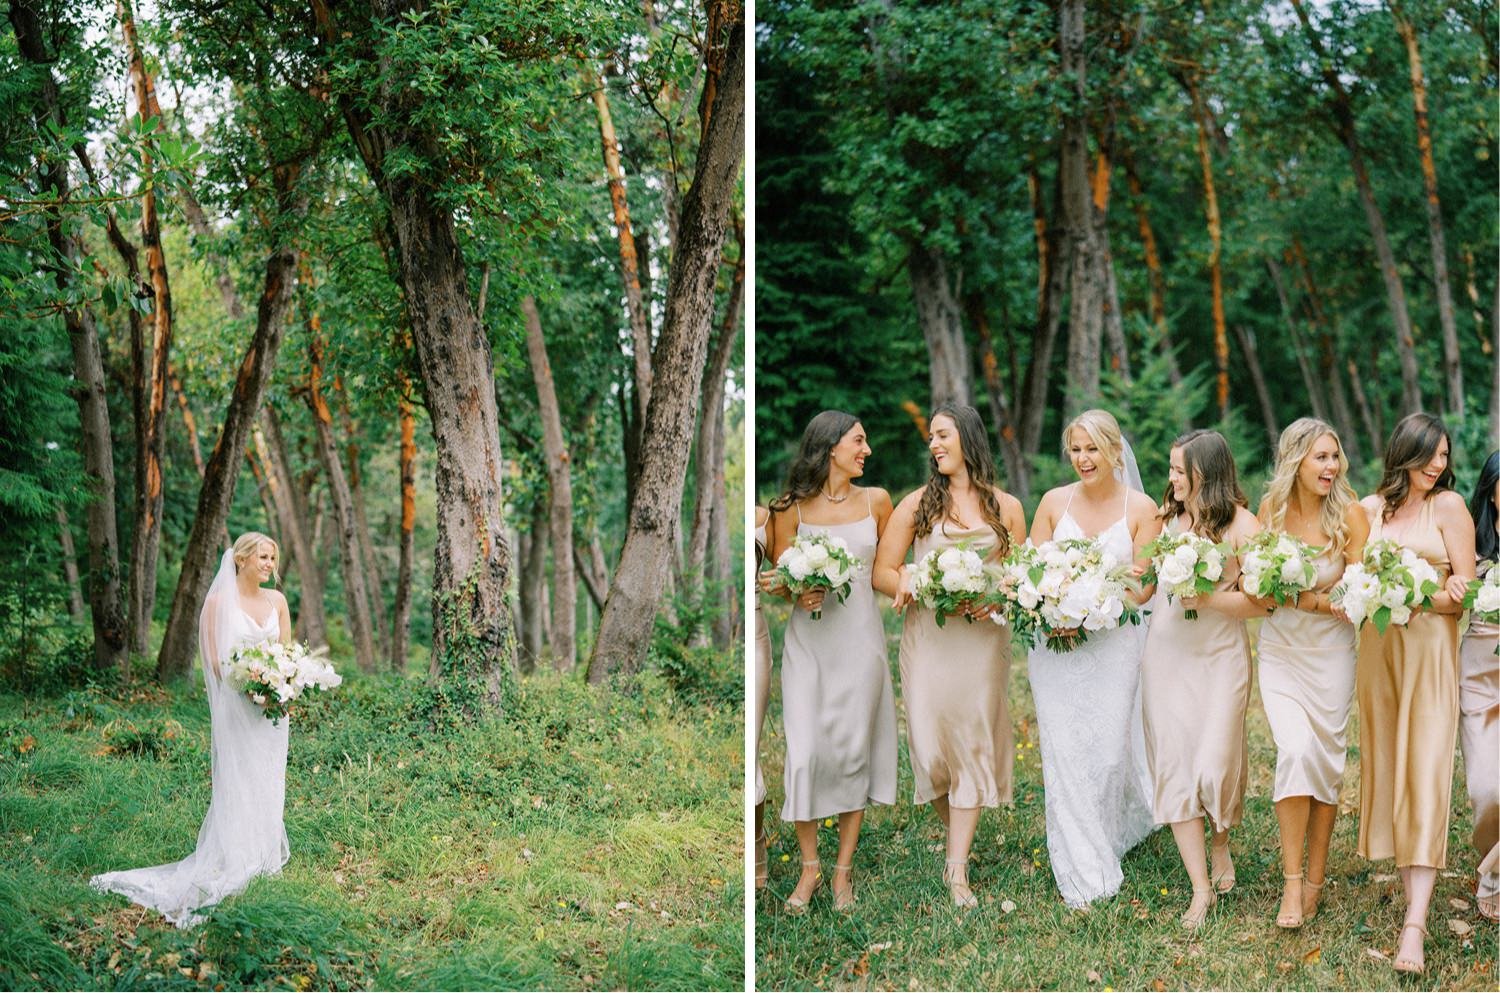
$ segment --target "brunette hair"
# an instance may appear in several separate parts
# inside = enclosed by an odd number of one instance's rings
[[[1219,541],[1234,519],[1237,507],[1247,505],[1247,500],[1239,485],[1233,456],[1225,437],[1217,431],[1196,429],[1179,436],[1170,447],[1181,449],[1189,485],[1189,495],[1184,503],[1176,499],[1169,483],[1164,497],[1161,518],[1168,522],[1186,511],[1192,520],[1194,528],[1213,541]]]
[[[1322,500],[1318,526],[1331,540],[1332,550],[1342,551],[1349,539],[1346,516],[1349,506],[1357,501],[1357,495],[1348,481],[1348,460],[1338,435],[1332,426],[1317,418],[1304,417],[1296,420],[1281,432],[1277,449],[1275,466],[1266,490],[1265,499],[1269,512],[1267,526],[1275,530],[1284,530],[1286,513],[1300,466],[1317,441],[1325,435],[1333,436],[1338,462],[1338,474],[1334,479],[1328,496]]]
[[[1449,463],[1440,475],[1433,489],[1433,494],[1453,488],[1454,476],[1451,463],[1452,449],[1451,437],[1441,419],[1424,411],[1406,415],[1394,428],[1385,449],[1382,477],[1376,491],[1384,502],[1382,521],[1389,521],[1410,495],[1408,471],[1425,467],[1445,439],[1449,445]]]
[[[983,520],[997,536],[996,556],[1002,558],[1010,553],[1010,536],[1004,524],[995,491],[998,486],[994,461],[987,434],[977,410],[971,404],[943,403],[930,412],[928,425],[938,416],[947,416],[955,422],[964,463],[971,483],[978,491]],[[956,520],[948,477],[939,472],[936,458],[929,453],[930,478],[924,487],[914,518],[914,532],[919,537],[926,537],[941,521]]]
[[[1489,455],[1482,468],[1470,505],[1470,512],[1475,524],[1476,559],[1494,561],[1500,558],[1500,536],[1497,532],[1497,520],[1500,516],[1494,502],[1495,487],[1500,478],[1500,451],[1494,451]]]
[[[799,449],[789,469],[785,486],[782,493],[769,503],[769,509],[774,512],[783,512],[819,491],[827,481],[829,470],[829,458],[833,449],[847,432],[859,423],[859,419],[847,412],[836,410],[825,410],[814,416],[804,430]]]

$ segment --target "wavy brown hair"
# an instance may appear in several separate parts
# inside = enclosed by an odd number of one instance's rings
[[[1445,439],[1449,444],[1449,462],[1440,475],[1433,489],[1432,494],[1453,488],[1455,479],[1452,467],[1452,439],[1440,418],[1424,412],[1417,412],[1408,415],[1397,424],[1386,445],[1382,477],[1375,493],[1384,500],[1382,521],[1389,521],[1410,495],[1409,470],[1425,468]]]
[[[814,416],[805,428],[797,454],[790,467],[783,492],[768,505],[772,512],[783,512],[820,491],[828,479],[831,451],[849,430],[861,422],[854,415],[838,410],[825,410]]]
[[[1189,481],[1189,495],[1186,503],[1176,500],[1169,482],[1163,501],[1162,521],[1170,521],[1186,511],[1194,524],[1194,529],[1215,542],[1220,541],[1234,519],[1237,507],[1247,506],[1247,500],[1238,483],[1236,466],[1227,441],[1218,431],[1197,429],[1179,436],[1170,447],[1182,449],[1185,470]]]
[[[978,490],[982,517],[997,536],[996,557],[1003,558],[1010,552],[1010,535],[1004,524],[999,503],[994,491],[998,486],[993,456],[981,418],[976,409],[970,405],[943,403],[933,410],[928,419],[929,424],[939,416],[948,416],[956,426],[964,463],[971,483]],[[930,478],[924,487],[914,518],[914,532],[919,537],[927,537],[940,522],[950,520],[957,523],[948,477],[939,472],[936,458],[929,453]]]

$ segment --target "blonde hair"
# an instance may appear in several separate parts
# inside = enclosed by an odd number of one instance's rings
[[[237,573],[241,564],[255,554],[262,543],[269,543],[275,551],[275,560],[279,563],[280,553],[279,544],[269,536],[259,532],[252,531],[240,535],[233,544],[232,556]],[[279,572],[273,564],[273,581],[279,584]]]
[[[1123,444],[1122,433],[1115,417],[1107,411],[1095,408],[1084,411],[1067,423],[1062,432],[1062,452],[1067,455],[1072,433],[1075,428],[1083,430],[1098,448],[1101,455],[1113,470],[1121,468]]]
[[[1286,513],[1300,466],[1319,438],[1328,435],[1334,439],[1339,469],[1328,495],[1323,500],[1319,516],[1319,529],[1332,540],[1331,551],[1342,551],[1349,539],[1346,517],[1349,506],[1357,501],[1357,495],[1348,481],[1349,463],[1338,435],[1334,428],[1323,420],[1304,416],[1289,425],[1281,433],[1277,448],[1275,465],[1265,493],[1265,507],[1269,511],[1267,525],[1271,530],[1284,531]]]

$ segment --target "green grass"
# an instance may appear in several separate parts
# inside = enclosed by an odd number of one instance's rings
[[[1012,668],[1010,697],[1017,744],[1015,806],[983,813],[969,878],[981,902],[975,911],[954,911],[942,882],[942,827],[927,807],[914,808],[903,721],[898,804],[869,812],[855,861],[856,910],[846,916],[833,911],[826,884],[805,916],[787,915],[780,906],[798,878],[798,851],[791,824],[778,823],[782,753],[778,692],[774,694],[762,757],[768,788],[771,873],[769,892],[756,900],[756,985],[762,989],[1070,989],[1496,989],[1496,928],[1479,916],[1472,900],[1476,854],[1468,842],[1470,813],[1457,761],[1448,869],[1440,876],[1429,920],[1426,975],[1417,980],[1398,978],[1385,956],[1391,956],[1404,909],[1393,862],[1371,863],[1357,857],[1358,731],[1353,729],[1342,807],[1332,843],[1327,887],[1319,914],[1299,931],[1283,932],[1274,925],[1280,894],[1278,835],[1271,798],[1274,751],[1256,686],[1249,721],[1251,768],[1244,821],[1231,835],[1239,882],[1195,938],[1183,933],[1176,924],[1190,897],[1190,886],[1169,832],[1159,829],[1125,858],[1122,892],[1084,912],[1064,907],[1048,867],[1039,747],[1025,664]],[[836,850],[836,829],[822,827],[819,847],[826,863]],[[900,624],[887,612],[893,679]],[[773,644],[780,647],[785,610],[772,611]],[[1449,921],[1472,930],[1464,938],[1454,932]]]
[[[410,717],[419,683],[394,677],[357,678],[299,711],[292,726],[285,819],[293,857],[281,877],[260,879],[213,910],[202,927],[178,932],[155,914],[87,889],[90,874],[180,859],[190,851],[209,798],[208,713],[197,684],[111,696],[94,690],[35,700],[0,695],[0,988],[150,989],[741,989],[744,981],[742,852],[737,782],[743,768],[740,705],[683,702],[660,677],[647,676],[635,692],[600,691],[544,674],[525,681],[508,715],[448,736],[429,733]]]

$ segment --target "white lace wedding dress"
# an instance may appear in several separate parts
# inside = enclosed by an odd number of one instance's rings
[[[199,910],[242,890],[255,876],[278,873],[290,857],[283,818],[289,718],[282,718],[276,726],[242,693],[232,688],[218,675],[234,648],[279,639],[279,622],[274,610],[268,622],[259,622],[241,609],[231,554],[227,552],[200,615],[200,649],[211,716],[211,801],[192,854],[175,863],[96,875],[89,882],[94,889],[119,893],[137,904],[160,911],[167,920],[184,929],[204,920]]]
[[[1117,893],[1123,880],[1120,858],[1152,830],[1150,777],[1146,762],[1140,698],[1140,668],[1146,628],[1140,624],[1091,635],[1080,648],[1060,654],[1041,647],[1030,652],[1028,670],[1040,732],[1049,861],[1065,904],[1077,908]],[[1123,516],[1098,536],[1117,559],[1128,563],[1135,556],[1127,518]],[[1065,509],[1054,531],[1054,540],[1088,537]]]

